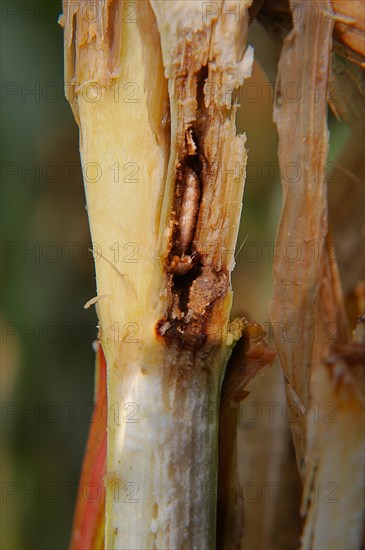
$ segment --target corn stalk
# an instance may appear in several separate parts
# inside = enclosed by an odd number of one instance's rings
[[[252,49],[246,49],[248,0],[239,1],[240,17],[225,17],[221,1],[210,11],[204,2],[179,1],[175,2],[144,1],[133,4],[109,1],[97,3],[65,1],[61,22],[65,29],[65,55],[67,95],[80,128],[80,147],[96,271],[99,336],[107,363],[108,414],[105,548],[211,548],[215,545],[218,412],[222,379],[233,345],[242,334],[242,323],[228,324],[232,298],[230,279],[241,211],[246,162],[245,135],[236,135],[234,94],[251,71]]]

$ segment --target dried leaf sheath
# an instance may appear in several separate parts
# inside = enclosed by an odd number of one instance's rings
[[[69,97],[80,126],[80,143],[89,218],[96,259],[100,337],[107,364],[108,410],[108,440],[106,486],[106,548],[210,548],[215,540],[218,412],[221,381],[227,360],[243,326],[229,330],[228,321],[232,298],[230,278],[241,210],[246,161],[245,136],[236,136],[234,92],[251,70],[252,51],[246,52],[247,17],[222,18],[222,2],[216,3],[219,9],[203,22],[204,2],[139,2],[136,20],[130,21],[121,2],[103,2],[96,23],[85,19],[85,2],[65,2],[66,79],[73,81]],[[186,200],[198,206],[197,216],[184,223],[184,200],[189,170],[196,174],[200,191]],[[240,1],[240,13],[245,15],[250,2]],[[175,268],[191,258],[191,269]],[[212,403],[212,414],[205,415],[207,403]],[[183,223],[195,224],[185,234]],[[131,82],[135,96],[127,95]]]
[[[279,133],[279,160],[281,168],[283,192],[283,209],[277,237],[277,244],[274,263],[274,297],[270,307],[270,315],[273,326],[276,346],[285,376],[286,392],[288,403],[298,415],[298,421],[291,424],[299,468],[303,476],[305,469],[305,414],[309,406],[309,386],[313,354],[314,333],[317,320],[317,303],[327,227],[327,216],[325,170],[328,146],[327,113],[326,100],[316,100],[315,90],[321,90],[321,98],[325,97],[328,81],[330,52],[333,22],[323,17],[313,18],[310,1],[299,2],[302,16],[294,21],[294,28],[285,40],[279,64],[278,86],[274,108],[274,117]],[[294,81],[299,95],[297,101],[291,101],[288,93],[282,92]],[[322,10],[329,9],[331,3],[324,1],[318,3]],[[292,338],[290,331],[297,331],[298,338]]]
[[[273,362],[275,354],[267,345],[264,339],[265,333],[258,324],[244,319],[244,330],[242,338],[237,343],[230,358],[223,383],[220,408],[219,425],[219,459],[218,484],[217,535],[217,548],[224,550],[241,547],[244,530],[244,509],[242,500],[237,493],[237,484],[239,487],[237,438],[239,411],[240,402],[250,393],[245,390],[250,381],[259,373]]]
[[[364,404],[363,385],[364,348],[363,339],[350,344],[346,315],[336,262],[328,238],[325,164],[327,159],[328,135],[326,120],[326,96],[333,20],[323,16],[331,7],[329,2],[319,2],[322,17],[314,18],[311,3],[303,2],[299,4],[304,16],[294,21],[294,28],[285,42],[279,65],[279,83],[274,111],[280,137],[279,154],[284,194],[284,206],[278,234],[278,243],[275,261],[275,294],[270,310],[278,353],[284,371],[288,404],[297,412],[298,422],[292,424],[292,428],[298,463],[305,487],[302,510],[303,515],[307,514],[302,539],[302,549],[309,550],[316,548],[360,548],[363,530],[363,492],[364,452],[363,426]],[[292,103],[282,92],[290,82],[299,85],[300,98]],[[313,416],[312,405],[318,406],[321,413],[319,418]],[[290,244],[296,256],[294,262],[288,252]],[[334,418],[323,412],[338,411],[338,417]],[[290,330],[296,331],[296,338],[290,339]],[[361,322],[356,332],[364,329]],[[339,342],[330,348],[332,341]]]
[[[365,481],[365,444],[364,439],[365,397],[364,393],[365,373],[365,317],[361,316],[351,342],[332,346],[326,360],[316,368],[313,386],[313,398],[319,404],[320,410],[327,411],[326,420],[308,416],[308,471],[305,482],[305,489],[303,497],[302,514],[307,516],[302,539],[302,550],[309,550],[316,548],[361,548],[364,531],[364,503],[363,492]]]
[[[86,548],[94,550],[100,550],[104,548],[105,514],[105,496],[104,479],[106,472],[107,416],[106,383],[106,361],[101,347],[99,343],[96,357],[95,406],[83,464],[82,473],[80,479],[72,537],[70,545],[70,550],[82,550]]]

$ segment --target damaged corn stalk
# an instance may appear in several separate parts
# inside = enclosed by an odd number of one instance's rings
[[[61,23],[64,27],[67,95],[80,128],[80,147],[96,270],[99,337],[107,364],[107,406],[108,410],[105,523],[105,548],[213,548],[216,540],[216,517],[218,421],[221,383],[231,351],[243,332],[243,322],[228,323],[232,300],[231,275],[242,204],[246,162],[245,135],[235,135],[235,91],[251,73],[254,52],[246,45],[249,1],[232,2],[232,8],[239,6],[239,17],[226,17],[220,0],[210,6],[200,1],[141,1],[132,4],[109,0],[101,2],[65,1]]]

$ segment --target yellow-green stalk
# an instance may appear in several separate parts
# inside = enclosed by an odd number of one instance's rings
[[[176,548],[214,548],[215,541],[218,415],[221,383],[231,350],[242,331],[238,322],[230,331],[229,316],[232,299],[230,277],[240,218],[246,163],[245,136],[236,136],[234,93],[251,71],[252,49],[246,49],[248,1],[215,3],[212,10],[203,1],[141,1],[133,3],[107,1],[98,3],[64,1],[63,23],[65,27],[66,77],[68,96],[80,128],[80,146],[96,271],[100,340],[107,360],[108,426],[106,490],[106,549]],[[199,209],[195,219],[182,216],[190,207]],[[188,176],[192,172],[199,188],[190,187]],[[182,238],[185,229],[191,228],[191,240]],[[236,17],[227,16],[228,9],[238,9]]]

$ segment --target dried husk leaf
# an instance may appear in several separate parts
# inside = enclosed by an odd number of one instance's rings
[[[332,31],[332,23],[320,18],[313,18],[310,2],[298,2],[303,16],[294,21],[293,29],[285,40],[279,64],[278,79],[274,108],[274,119],[278,127],[279,139],[279,159],[282,177],[283,195],[283,208],[278,233],[274,264],[274,297],[270,306],[270,315],[273,326],[276,347],[284,373],[288,404],[298,413],[298,422],[291,424],[299,469],[303,476],[305,469],[305,450],[306,446],[305,415],[310,403],[309,387],[313,352],[314,330],[317,320],[317,308],[320,278],[327,232],[327,215],[325,169],[328,149],[327,110],[326,100],[316,100],[316,90],[327,90]],[[291,101],[286,90],[294,82],[300,94],[300,100]],[[331,3],[324,1],[318,3],[322,10],[329,9]],[[292,242],[296,257],[294,262],[288,251]],[[298,333],[296,338],[286,337],[289,331],[294,329]]]
[[[325,361],[318,364],[313,377],[312,392],[314,401],[318,404],[319,415],[308,415],[308,467],[303,498],[302,515],[306,514],[306,521],[302,539],[302,550],[343,548],[360,549],[364,527],[364,506],[363,491],[365,480],[364,430],[365,396],[364,392],[365,372],[365,317],[359,320],[351,344],[333,345]]]

